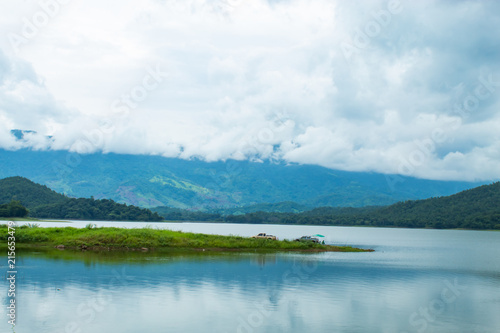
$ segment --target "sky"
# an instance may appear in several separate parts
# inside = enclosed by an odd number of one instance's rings
[[[500,180],[500,1],[430,1],[238,0],[63,0],[17,1],[0,0],[0,149],[67,150],[83,154],[95,152],[162,155],[168,157],[214,161],[231,159],[319,165],[334,169],[398,174],[427,179],[485,181]],[[21,141],[10,134],[13,129],[30,130]]]

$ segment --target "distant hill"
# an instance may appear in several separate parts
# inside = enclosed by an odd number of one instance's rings
[[[69,198],[52,190],[46,186],[37,184],[25,178],[17,176],[18,177],[11,177],[3,179],[0,179],[0,203],[7,203],[13,200],[20,201],[22,205],[30,209],[46,205],[66,202]]]
[[[401,201],[448,195],[484,184],[478,183],[424,180],[408,177],[371,173],[339,171],[312,165],[289,165],[266,162],[231,161],[210,163],[197,160],[183,160],[157,156],[102,154],[79,155],[65,151],[38,151],[24,150],[12,151],[0,150],[0,177],[22,176],[71,197],[111,199],[117,202],[148,208],[164,206],[194,210],[215,211],[234,209],[244,212],[240,207],[264,204],[277,204],[283,202],[294,202],[298,205],[313,207],[325,206],[346,207],[378,206],[387,205]],[[276,206],[276,211],[283,211],[282,207]]]
[[[400,202],[386,207],[342,208],[326,207],[318,208],[305,212],[296,214],[284,213],[269,213],[259,212],[236,216],[227,216],[225,221],[236,223],[275,223],[359,226],[408,227],[413,228],[456,228],[479,229],[500,229],[500,181],[489,185],[484,185],[449,196],[433,198],[422,200]]]
[[[496,229],[500,229],[500,181],[489,185],[485,185],[458,193],[454,195],[445,197],[431,198],[426,200],[408,201],[395,204],[378,210],[375,215],[379,220],[383,220],[396,225],[403,223],[415,227],[431,226],[435,228],[463,228],[482,229],[487,228]]]
[[[29,209],[29,216],[39,218],[74,219],[103,220],[117,220],[160,221],[164,219],[161,216],[146,209],[117,203],[111,200],[95,200],[92,198],[69,198],[56,192],[45,186],[35,183],[28,179],[21,177],[10,177],[5,179],[0,179],[0,207],[2,211],[0,216],[7,216],[8,205],[18,202],[23,206]]]
[[[307,205],[299,204],[294,202],[286,201],[287,202],[269,203],[264,203],[252,205],[247,206],[225,209],[221,212],[225,215],[239,215],[248,213],[259,212],[269,212],[292,213],[298,213],[310,210],[313,208]]]
[[[185,221],[223,221],[225,215],[240,215],[255,212],[285,212],[296,213],[306,211],[311,209],[311,207],[291,202],[280,202],[282,203],[266,204],[259,204],[241,207],[221,209],[214,209],[210,212],[196,211],[162,206],[151,208],[152,212],[156,212],[167,220],[176,221],[174,220]]]
[[[164,206],[159,207],[151,208],[151,211],[156,212],[166,220],[171,221],[219,221],[219,222],[223,220],[222,216],[218,213],[210,212],[199,211],[195,211],[183,209]]]

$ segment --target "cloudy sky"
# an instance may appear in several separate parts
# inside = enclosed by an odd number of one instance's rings
[[[428,179],[489,180],[500,178],[500,1],[434,1],[234,0],[62,0],[18,1],[0,0],[0,148],[65,149],[81,153],[104,152],[163,155],[168,157],[199,158],[210,161],[231,159],[269,160],[322,165],[334,169],[396,173]],[[38,134],[26,134],[24,140],[16,140],[11,134],[12,129],[34,130]]]

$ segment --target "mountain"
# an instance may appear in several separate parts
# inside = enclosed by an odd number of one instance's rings
[[[375,217],[396,225],[402,221],[406,224],[413,225],[420,227],[425,226],[431,226],[435,228],[464,228],[481,229],[485,228],[496,229],[500,229],[500,181],[489,185],[485,185],[450,196],[414,201],[409,201],[397,203],[388,207],[382,208],[376,212]]]
[[[317,208],[306,212],[296,214],[284,213],[271,213],[259,212],[236,216],[226,216],[226,221],[236,223],[275,223],[359,226],[404,227],[417,228],[456,228],[479,229],[500,229],[500,181],[489,185],[484,185],[449,196],[401,202],[385,207],[342,208],[330,207]]]
[[[311,207],[291,202],[280,202],[282,203],[266,204],[258,204],[242,207],[219,209],[214,209],[210,212],[196,211],[170,207],[166,206],[162,206],[151,208],[151,211],[155,212],[162,216],[165,220],[178,221],[224,221],[224,216],[231,215],[240,215],[255,212],[294,212],[294,213],[306,211],[311,209]]]
[[[225,215],[238,215],[255,212],[268,212],[291,213],[298,213],[306,211],[311,210],[311,206],[304,205],[293,202],[287,201],[288,202],[270,203],[264,203],[234,208],[224,209],[221,213]]]
[[[23,176],[70,197],[103,198],[147,208],[162,206],[209,211],[268,203],[292,202],[309,207],[328,206],[348,206],[352,207],[388,205],[399,201],[448,195],[483,184],[451,181],[436,181],[384,174],[340,171],[311,165],[290,165],[265,162],[259,163],[232,160],[210,163],[198,160],[186,160],[142,155],[94,154],[81,155],[64,151],[0,150],[0,177]]]
[[[12,211],[18,210],[22,207],[28,207],[30,217],[44,218],[67,219],[104,220],[156,221],[161,221],[163,218],[147,209],[117,203],[111,200],[96,200],[93,198],[69,198],[56,192],[45,186],[33,182],[28,179],[17,176],[4,179],[0,179],[0,216],[13,217]]]
[[[69,198],[52,190],[46,186],[37,184],[25,178],[17,176],[18,177],[11,177],[3,179],[0,179],[0,203],[7,203],[13,200],[20,201],[22,205],[30,209],[46,205],[66,202]]]

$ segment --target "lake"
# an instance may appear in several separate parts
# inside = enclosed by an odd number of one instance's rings
[[[18,278],[16,287],[17,319],[16,332],[94,332],[350,332],[500,332],[500,232],[480,231],[405,229],[199,223],[167,223],[91,222],[101,226],[141,227],[145,226],[206,233],[249,236],[263,231],[289,240],[303,235],[322,234],[327,244],[350,245],[376,250],[368,253],[321,253],[317,254],[279,253],[274,254],[205,252],[195,254],[121,253],[107,252],[103,254],[52,249],[44,251],[17,251]],[[1,332],[12,332],[6,318],[8,283],[3,279]],[[37,222],[44,226],[85,226],[88,222]],[[7,271],[6,255],[1,267]]]

